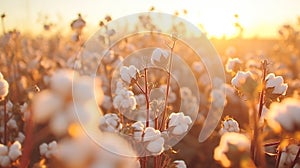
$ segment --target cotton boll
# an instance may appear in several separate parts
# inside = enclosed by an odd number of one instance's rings
[[[251,77],[251,72],[247,71],[248,72],[238,71],[234,78],[231,80],[231,84],[237,88],[241,87],[246,82],[247,78]]]
[[[76,73],[74,71],[68,70],[57,70],[59,71],[55,72],[51,78],[50,82],[51,88],[52,89],[56,92],[65,97],[71,93],[73,78]]]
[[[46,90],[39,93],[34,97],[33,104],[33,117],[35,122],[39,123],[43,123],[49,120],[52,116],[55,113],[61,109],[63,104],[63,101],[60,96],[57,95],[52,93],[51,91]]]
[[[212,106],[216,108],[220,108],[224,107],[227,103],[226,95],[225,95],[223,91],[218,89],[213,89],[215,90],[212,90],[210,97],[211,98]]]
[[[152,53],[151,58],[151,62],[152,64],[160,67],[167,68],[167,67],[169,60],[169,53],[166,51],[162,49],[158,48],[156,48]]]
[[[104,116],[100,118],[100,129],[104,131],[111,132],[116,132],[122,128],[122,123],[121,125],[119,117],[115,114],[109,113],[110,114],[105,114]]]
[[[9,157],[10,156],[0,156],[0,165],[4,167],[8,167],[11,163],[11,161]]]
[[[66,115],[62,112],[57,112],[59,113],[56,113],[54,117],[51,120],[49,124],[50,129],[53,134],[54,132],[54,135],[59,136],[66,134],[68,129],[69,124],[69,120]]]
[[[74,81],[73,86],[73,97],[75,101],[75,102],[82,103],[83,103],[90,100],[97,100],[95,101],[100,105],[102,101],[104,96],[103,92],[101,88],[101,81],[97,78],[92,78],[87,76],[83,76],[75,79],[77,81]]]
[[[266,76],[266,88],[273,88],[273,89],[272,93],[275,94],[285,95],[287,90],[288,86],[287,84],[283,83],[284,82],[282,76],[275,76],[275,74],[271,73]]]
[[[4,99],[8,94],[9,90],[9,86],[8,82],[4,79],[0,79],[0,100]]]
[[[133,78],[135,81],[137,78],[137,74],[138,76],[139,71],[135,66],[131,65],[129,67],[125,66],[122,66],[120,70],[120,75],[122,80],[130,84]]]
[[[187,132],[189,127],[189,126],[192,122],[191,118],[188,116],[186,116],[181,112],[177,113],[171,113],[170,117],[169,115],[169,120],[168,127],[172,130],[170,130],[173,135],[181,135]]]
[[[199,73],[200,73],[205,69],[202,63],[200,62],[193,62],[192,66],[193,70]]]
[[[40,155],[43,155],[41,156],[45,155],[48,150],[48,145],[46,143],[42,143],[39,147]]]
[[[7,123],[8,128],[15,130],[19,129],[18,128],[17,122],[13,119],[10,119]]]
[[[184,161],[182,160],[176,160],[172,162],[176,165],[176,168],[187,168],[187,167]]]
[[[144,130],[145,126],[144,125],[141,121],[138,121],[134,123],[130,126],[133,128],[133,138],[138,141],[140,141],[138,142],[142,141],[142,137]]]
[[[222,135],[223,134],[227,132],[240,132],[240,130],[238,122],[232,118],[228,118],[227,120],[226,118],[224,122],[223,120],[222,127],[219,133]]]
[[[266,118],[269,120],[274,121],[280,124],[282,128],[286,130],[287,131],[292,131],[299,130],[300,128],[300,102],[298,99],[292,98],[285,98],[281,103],[275,102],[270,105],[270,110]],[[273,126],[271,125],[270,125],[271,127]]]
[[[164,139],[161,137],[158,138],[152,141],[151,140],[147,146],[147,150],[151,152],[156,155],[158,155],[162,153],[164,149]]]
[[[238,68],[238,66],[242,63],[240,59],[238,58],[229,58],[225,66],[227,72],[235,72]]]
[[[151,141],[157,139],[159,137],[160,137],[161,134],[159,130],[155,130],[155,129],[151,127],[147,127],[144,132],[144,135],[143,139],[146,143],[146,141]]]
[[[8,154],[8,147],[2,144],[0,144],[0,156],[3,156]]]
[[[21,145],[20,142],[16,141],[10,146],[8,155],[12,161],[15,161],[18,157],[22,155],[21,149]]]

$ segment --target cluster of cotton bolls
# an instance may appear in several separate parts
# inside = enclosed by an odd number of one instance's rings
[[[76,123],[77,119],[76,115],[81,119],[84,124],[92,121],[93,117],[93,110],[89,107],[91,102],[95,97],[97,105],[101,103],[103,98],[103,93],[101,89],[101,84],[99,80],[95,79],[95,91],[93,88],[94,81],[93,78],[85,76],[80,76],[74,71],[66,69],[57,71],[51,78],[50,83],[50,89],[42,91],[35,96],[33,103],[33,118],[36,123],[41,124],[49,122],[49,126],[52,133],[58,136],[61,136],[67,133],[69,127],[72,123]]]
[[[22,151],[21,150],[22,146],[21,146],[20,142],[16,141],[14,143],[9,146],[8,146],[1,144],[0,145],[0,166],[2,167],[6,167],[10,166],[12,162],[14,162],[22,155]]]

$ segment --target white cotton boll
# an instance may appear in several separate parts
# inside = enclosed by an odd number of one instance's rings
[[[240,130],[238,122],[232,118],[228,118],[230,119],[225,119],[227,120],[223,121],[222,127],[219,133],[222,135],[223,134],[227,132],[240,132]]]
[[[97,78],[93,78],[86,76],[83,76],[76,78],[73,84],[73,97],[76,103],[82,103],[86,102],[90,100],[94,100],[99,104],[101,104],[104,96],[103,90],[101,88],[101,81]]]
[[[188,125],[184,125],[182,124],[177,126],[173,129],[172,134],[177,135],[181,135],[187,132],[187,131],[189,127]]]
[[[22,155],[22,152],[19,150],[10,150],[8,155],[11,160],[13,161],[17,160],[18,157]]]
[[[50,129],[53,134],[54,132],[54,135],[59,136],[66,134],[68,129],[69,124],[69,120],[66,115],[62,112],[58,112],[51,120],[49,124]]]
[[[13,104],[10,100],[8,101],[7,101],[6,105],[7,111],[11,111],[12,110],[14,105]]]
[[[164,148],[164,139],[162,137],[158,137],[160,138],[156,138],[155,140],[149,142],[146,148],[147,148],[148,151],[152,152],[152,153],[157,155],[163,152]]]
[[[187,132],[189,127],[189,126],[192,122],[191,118],[189,116],[185,116],[182,111],[178,113],[171,113],[170,117],[169,115],[169,120],[168,127],[173,127],[171,133],[175,135],[181,135]]]
[[[282,77],[283,76],[275,76],[275,74],[273,73],[271,73],[267,75],[266,80],[266,88],[273,88],[275,89],[271,92],[274,94],[278,94],[285,95],[287,90],[288,86],[287,84],[283,83],[284,81]]]
[[[141,121],[138,121],[134,123],[130,126],[133,128],[133,138],[138,141],[140,141],[138,142],[142,141],[142,137],[145,126],[144,125]]]
[[[65,69],[66,70],[59,70],[53,74],[53,75],[50,80],[50,84],[51,88],[52,89],[56,92],[65,97],[68,95],[70,95],[72,87],[73,78],[76,73],[74,71]]]
[[[159,130],[155,130],[155,129],[151,127],[147,127],[144,132],[144,139],[142,139],[146,142],[147,141],[151,141],[157,139],[159,137],[160,137],[161,134]]]
[[[202,63],[200,62],[193,62],[192,66],[193,70],[199,73],[201,73],[204,69],[204,67]]]
[[[238,66],[243,62],[238,58],[229,58],[227,61],[226,65],[225,66],[227,72],[232,72],[236,70],[237,69],[237,65]]]
[[[112,102],[112,100],[110,96],[104,95],[102,105],[101,103],[101,107],[102,107],[107,110],[111,109],[113,105]]]
[[[198,83],[201,83],[201,85],[205,86],[210,84],[210,78],[208,74],[207,73],[203,73],[203,75],[202,73],[198,80]]]
[[[55,141],[53,141],[48,144],[48,149],[46,153],[45,154],[46,158],[48,158],[52,157],[52,156],[55,152],[57,148],[57,142]]]
[[[270,107],[270,111],[268,114],[267,118],[274,121],[278,122],[281,126],[283,128],[288,131],[290,131],[299,130],[300,126],[300,102],[298,99],[292,98],[286,98],[280,103],[276,102],[272,103]]]
[[[169,53],[166,51],[160,48],[156,48],[152,53],[151,58],[151,63],[154,65],[166,68],[167,64],[168,66],[169,58]]]
[[[135,66],[131,65],[129,67],[125,66],[122,66],[120,70],[120,75],[122,80],[128,83],[131,83],[132,79],[137,79],[137,76],[139,72],[137,68]]]
[[[176,101],[177,98],[175,93],[172,91],[171,87],[169,87],[169,88],[168,103],[172,103]],[[167,89],[167,85],[162,85],[159,87],[163,95],[164,94],[165,94]]]
[[[116,34],[116,31],[114,29],[110,29],[106,31],[106,35],[108,36],[112,36]]]
[[[0,71],[0,79],[3,79],[4,78],[2,73]]]
[[[108,113],[110,114],[105,114],[104,116],[100,118],[100,125],[99,123],[101,130],[109,132],[115,132],[121,129],[122,128],[122,124],[120,124],[120,120],[118,116],[116,115],[118,114]]]
[[[4,79],[0,79],[0,100],[5,98],[8,94],[9,90],[9,86],[8,82]]]
[[[52,116],[54,114],[62,108],[63,102],[63,101],[60,96],[57,95],[47,90],[46,90],[39,93],[34,97],[33,104],[33,117],[35,122],[39,123],[43,123],[49,120]]]
[[[48,145],[46,143],[42,143],[39,147],[40,155],[44,156],[47,152],[48,150]]]
[[[8,154],[8,147],[2,144],[0,144],[0,156],[3,156]]]
[[[176,168],[187,168],[187,167],[184,161],[182,160],[176,160],[172,162],[176,165]]]
[[[11,161],[9,157],[10,156],[0,156],[0,165],[4,167],[8,167],[11,163]]]
[[[21,149],[21,145],[20,142],[16,141],[10,146],[8,155],[12,161],[15,161],[18,157],[22,155]]]
[[[131,91],[127,90],[124,88],[121,90],[122,89],[118,90],[118,92],[116,96],[115,96],[113,100],[113,104],[114,108],[119,109],[132,109],[132,110],[136,109],[136,104],[137,106],[136,100],[134,96],[134,93]]]
[[[17,122],[13,119],[10,119],[7,123],[7,127],[14,130],[17,130],[18,128]]]
[[[223,91],[218,89],[215,89],[211,91],[211,95],[210,96],[212,104],[213,107],[218,108],[223,108],[227,103],[226,95],[225,95]]]
[[[246,81],[247,79],[248,78],[252,76],[251,73],[252,72],[246,71],[248,72],[238,71],[234,78],[231,80],[231,84],[237,88],[241,87]]]

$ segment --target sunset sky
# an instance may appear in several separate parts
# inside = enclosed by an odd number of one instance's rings
[[[197,25],[202,24],[210,36],[222,37],[223,35],[230,36],[234,34],[235,30],[233,24],[235,20],[234,14],[238,14],[240,23],[245,29],[244,37],[276,37],[278,28],[283,24],[297,24],[297,16],[300,16],[300,0],[195,0],[191,1],[185,0],[99,0],[0,0],[0,13],[4,13],[8,16],[5,19],[5,24],[8,29],[16,28],[22,31],[27,31],[42,32],[42,23],[46,14],[49,18],[48,21],[53,22],[60,28],[68,28],[71,21],[77,17],[77,13],[81,13],[87,22],[87,26],[91,28],[96,28],[99,22],[104,16],[108,14],[115,18],[121,17],[130,14],[147,11],[152,6],[156,7],[156,11],[170,13],[177,11],[182,14],[184,9],[188,10],[188,14],[184,18]]]

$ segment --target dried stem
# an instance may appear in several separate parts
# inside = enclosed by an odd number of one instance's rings
[[[24,143],[24,148],[22,153],[20,168],[27,168],[29,166],[30,162],[30,157],[34,144],[32,140],[33,137],[34,125],[32,113],[32,109],[30,107],[30,113],[28,118],[27,121],[26,119],[27,123],[25,126],[25,131],[26,137]]]
[[[265,79],[266,75],[266,70],[267,62],[265,59],[262,63],[262,69],[263,73],[262,80],[262,88],[259,99],[259,108],[257,113],[256,106],[254,100],[253,100],[251,104],[253,112],[252,116],[253,118],[254,127],[253,136],[251,144],[251,150],[252,158],[257,166],[261,167],[265,167],[265,158],[263,150],[261,135],[261,130],[259,127],[259,126],[258,122],[261,116],[264,103],[265,87],[265,83],[266,83]]]
[[[260,94],[259,103],[259,110],[258,117],[260,118],[261,116],[264,103],[265,88],[266,82],[265,77],[266,79],[266,76],[267,62],[265,59],[262,63],[262,72],[263,72],[262,76],[263,74],[262,79],[262,89]]]
[[[3,144],[6,145],[7,145],[7,112],[6,103],[6,99],[5,97],[3,101],[4,113],[4,138],[3,142],[4,140]]]
[[[171,50],[170,55],[169,65],[168,69],[168,73],[167,84],[165,100],[165,104],[162,117],[160,128],[160,132],[161,131],[165,129],[165,120],[167,111],[168,101],[169,91],[170,87],[171,75],[172,65],[173,57],[173,53],[176,42],[176,39],[173,39],[173,41],[172,46],[169,46],[170,50]]]
[[[147,68],[144,68],[144,76],[145,90],[144,88],[145,92],[146,106],[146,127],[149,127],[150,114],[148,113],[150,113],[149,109],[150,111],[150,104],[149,100],[148,87],[147,72]]]

